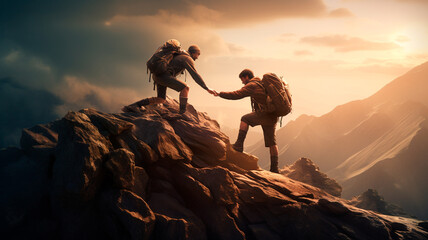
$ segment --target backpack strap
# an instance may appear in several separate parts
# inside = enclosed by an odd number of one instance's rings
[[[252,80],[252,81],[249,82],[253,82],[255,83],[264,90],[264,91],[267,97],[267,92],[265,88],[261,82],[256,80]],[[252,110],[255,111],[255,105],[257,104],[259,105],[259,109],[261,104],[257,103],[253,98],[252,96],[251,99]]]
[[[255,83],[266,91],[263,85],[263,84],[256,80],[251,81],[249,82],[254,82]]]

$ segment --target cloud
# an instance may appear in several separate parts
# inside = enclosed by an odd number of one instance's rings
[[[284,43],[288,43],[294,41],[297,37],[297,35],[292,33],[284,33],[275,38],[276,41]]]
[[[395,38],[395,41],[402,43],[407,42],[411,40],[409,37],[402,35],[398,36]]]
[[[234,54],[239,54],[244,53],[248,51],[247,49],[239,45],[231,43],[226,44],[228,45],[229,50],[231,54],[236,55]]]
[[[340,69],[358,74],[363,73],[376,74],[380,74],[392,76],[396,77],[408,71],[411,66],[406,65],[401,62],[397,62],[393,60],[389,59],[373,58],[368,58],[363,61],[358,63],[349,63],[351,62],[340,64],[339,67]]]
[[[0,81],[0,111],[3,115],[0,119],[0,148],[18,145],[22,128],[28,128],[41,123],[46,123],[54,120],[60,116],[55,112],[55,108],[64,103],[61,99],[48,91],[29,88],[24,86],[10,78],[2,78]]]
[[[379,42],[366,40],[358,37],[352,37],[344,35],[328,35],[326,36],[312,36],[301,38],[300,42],[316,46],[328,47],[332,48],[337,52],[365,51],[379,51],[395,49],[400,47],[398,44],[390,42]]]
[[[406,3],[414,3],[423,4],[427,4],[428,2],[428,1],[424,0],[397,0],[395,1]]]
[[[208,21],[216,21],[215,25],[222,26],[248,24],[263,21],[267,21],[280,18],[301,17],[322,17],[326,11],[326,7],[322,0],[304,0],[300,1],[284,0],[270,0],[266,1],[252,0],[238,3],[234,1],[222,0],[217,0],[205,1],[199,0],[201,1],[192,1],[191,4],[200,5],[204,6],[206,10],[210,10],[209,14],[203,14]],[[192,11],[194,17],[198,11]],[[200,11],[204,12],[201,7]]]
[[[326,11],[326,7],[322,0],[303,0],[299,1],[287,0],[269,0],[265,1],[253,0],[242,2],[223,0],[162,0],[156,1],[114,0],[92,1],[78,0],[66,2],[45,0],[28,2],[23,3],[23,0],[6,0],[2,5],[0,12],[9,23],[20,24],[24,24],[32,19],[36,19],[47,22],[52,19],[68,22],[104,22],[113,17],[118,15],[127,16],[142,16],[155,15],[160,11],[166,11],[173,14],[197,19],[202,22],[223,26],[245,24],[261,21],[266,21],[279,18],[296,17],[319,17],[324,15]]]
[[[304,56],[313,55],[313,53],[309,51],[305,50],[296,50],[298,51],[294,51],[294,55],[297,56]]]
[[[331,11],[329,14],[330,17],[340,18],[343,17],[351,17],[355,16],[349,9],[345,8],[338,8],[336,9]]]
[[[374,73],[378,73],[397,76],[402,74],[406,72],[409,68],[408,67],[401,64],[385,62],[381,63],[379,63],[365,64],[358,66],[352,68],[353,71],[361,72]]]
[[[129,104],[132,102],[144,97],[137,92],[124,88],[114,88],[102,87],[95,85],[73,76],[65,76],[64,82],[60,85],[56,87],[55,94],[61,97],[63,103],[55,108],[55,112],[59,115],[64,115],[67,111],[72,110],[76,111],[81,109],[82,107],[89,108],[95,108],[102,111],[109,112],[118,112],[122,106]]]

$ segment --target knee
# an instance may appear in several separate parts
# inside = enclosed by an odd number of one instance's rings
[[[186,85],[182,91],[184,91],[188,92],[190,89],[190,87]]]

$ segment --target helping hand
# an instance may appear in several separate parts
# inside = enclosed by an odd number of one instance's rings
[[[220,94],[214,90],[210,89],[207,89],[207,91],[211,94],[215,96],[218,96]]]

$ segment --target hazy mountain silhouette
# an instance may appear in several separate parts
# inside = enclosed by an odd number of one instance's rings
[[[415,68],[388,84],[369,98],[351,102],[337,107],[329,113],[319,117],[303,115],[288,124],[277,132],[278,143],[280,150],[280,166],[291,163],[301,157],[306,157],[311,159],[319,166],[321,171],[325,172],[340,183],[343,188],[342,196],[349,198],[365,191],[370,188],[376,189],[387,201],[398,204],[411,214],[423,218],[428,218],[428,190],[427,186],[428,178],[428,124],[428,62]],[[269,165],[266,148],[260,143],[251,147],[248,152],[260,157],[260,166],[265,167]]]

